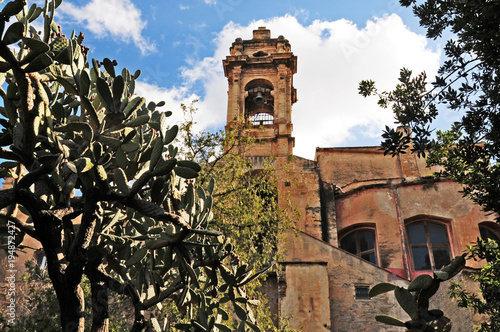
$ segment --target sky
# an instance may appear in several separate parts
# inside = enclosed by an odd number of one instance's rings
[[[434,78],[442,58],[442,41],[426,40],[424,31],[409,9],[400,7],[397,0],[336,0],[326,1],[276,0],[272,1],[210,0],[155,1],[151,0],[65,0],[58,10],[56,20],[68,36],[72,29],[84,32],[86,46],[90,47],[90,57],[100,60],[107,57],[118,62],[118,68],[126,67],[132,72],[139,68],[142,72],[137,84],[136,92],[151,101],[166,101],[163,110],[173,111],[172,124],[182,120],[181,103],[189,104],[195,99],[198,110],[195,118],[198,130],[221,130],[225,124],[227,104],[227,80],[223,75],[222,61],[229,53],[229,47],[236,38],[251,39],[253,30],[263,25],[271,30],[272,39],[282,35],[289,40],[293,52],[298,58],[298,69],[294,79],[294,86],[297,90],[298,102],[293,106],[292,117],[295,141],[294,155],[313,159],[316,147],[380,145],[382,128],[393,123],[392,111],[377,106],[375,97],[365,99],[357,93],[358,83],[364,79],[374,79],[380,91],[394,89],[401,67],[411,68],[415,74],[425,70],[429,78]],[[450,121],[454,115],[445,114],[443,122]]]

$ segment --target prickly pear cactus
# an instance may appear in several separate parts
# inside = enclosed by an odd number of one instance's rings
[[[438,290],[441,283],[451,278],[461,271],[465,265],[465,258],[462,256],[457,256],[449,264],[438,271],[434,272],[433,276],[427,275],[421,275],[415,278],[408,286],[408,288],[400,287],[391,283],[381,283],[374,286],[369,292],[369,296],[373,297],[393,290],[396,300],[401,307],[412,319],[406,322],[388,315],[378,315],[374,318],[380,322],[393,326],[406,327],[408,332],[429,332],[433,331],[438,332],[445,332],[451,330],[451,324],[442,324],[441,320],[445,319],[443,311],[436,309],[429,310],[429,303],[430,299]],[[449,323],[449,318],[445,320]]]
[[[83,274],[91,281],[94,314],[93,329],[106,327],[108,290],[129,297],[135,309],[134,332],[149,327],[158,331],[163,330],[153,316],[146,315],[145,311],[170,299],[187,314],[186,323],[177,325],[178,329],[189,331],[230,331],[226,302],[230,302],[235,314],[232,325],[240,330],[258,331],[251,309],[255,302],[247,298],[244,286],[258,276],[234,255],[232,243],[219,232],[211,229],[213,181],[205,188],[199,187],[195,181],[201,169],[197,163],[178,159],[178,149],[173,143],[179,128],[168,121],[171,112],[160,110],[165,103],[148,102],[135,94],[135,83],[141,72],[130,73],[125,67],[119,73],[116,61],[88,59],[88,49],[83,44],[83,34],[66,36],[54,21],[55,12],[62,0],[46,0],[42,8],[36,3],[29,5],[24,0],[16,0],[6,3],[0,13],[0,94],[3,100],[0,137],[0,176],[14,178],[13,188],[0,191],[0,208],[11,207],[1,220],[0,231],[5,234],[15,229],[16,244],[21,248],[23,236],[32,236],[40,242],[47,257],[49,274],[60,302],[62,330],[83,330],[83,319],[80,314],[82,302],[80,284]],[[18,208],[29,217],[25,224],[14,216]],[[32,23],[40,17],[44,31],[37,31]],[[15,21],[5,29],[7,20]]]

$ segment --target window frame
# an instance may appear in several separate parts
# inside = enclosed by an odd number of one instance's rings
[[[449,258],[450,262],[454,258],[452,241],[451,224],[449,219],[430,216],[423,216],[419,215],[405,220],[405,225],[404,229],[405,233],[405,243],[407,247],[411,276],[413,278],[419,274],[426,274],[437,270],[435,262],[433,249],[440,248],[447,248],[449,253]],[[430,223],[439,225],[444,227],[447,242],[446,246],[442,244],[437,244],[433,245],[430,238],[430,234],[428,224]],[[416,269],[413,254],[413,248],[427,248],[427,252],[429,256],[430,269]],[[419,223],[423,223],[426,240],[425,246],[422,244],[412,244],[410,241],[409,226],[413,225]]]
[[[479,233],[479,237],[484,240],[481,234],[481,229],[483,229],[491,233],[495,236],[496,236],[499,242],[500,242],[500,231],[498,226],[496,223],[489,221],[485,221],[478,224]]]
[[[356,224],[346,228],[339,232],[338,242],[339,248],[367,262],[375,265],[380,266],[380,258],[379,252],[377,235],[376,228],[374,224]],[[352,253],[342,248],[341,244],[343,239],[352,234],[361,231],[365,230],[369,230],[373,232],[373,236],[374,248],[369,250],[361,251],[359,239],[357,234],[355,235],[356,247],[356,253]],[[375,263],[374,263],[363,258],[362,259],[362,255],[372,253],[372,251],[375,255]]]

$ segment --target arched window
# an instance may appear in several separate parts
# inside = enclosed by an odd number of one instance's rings
[[[374,264],[378,265],[378,260],[376,248],[376,244],[375,229],[373,228],[363,227],[361,228],[357,228],[347,233],[340,238],[340,247],[344,250],[349,252],[357,256]]]
[[[245,120],[252,122],[253,126],[270,125],[274,123],[274,96],[273,91],[274,89],[272,83],[264,79],[255,79],[247,84],[245,87]]]
[[[499,227],[496,223],[492,222],[484,222],[479,224],[479,228],[481,239],[485,241],[492,240],[498,242],[496,243],[500,243],[500,236]],[[489,263],[497,259],[496,255],[491,256],[491,253],[487,250],[486,259]]]
[[[499,234],[498,227],[497,225],[491,222],[486,222],[479,224],[480,235],[483,240],[491,239],[495,241],[499,242],[500,238]]]
[[[451,259],[451,252],[447,224],[429,219],[420,219],[406,223],[406,227],[411,256],[414,271],[425,270],[438,270],[449,263]]]

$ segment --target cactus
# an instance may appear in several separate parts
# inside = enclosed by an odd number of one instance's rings
[[[34,3],[30,8],[24,0],[14,0],[5,4],[0,14],[0,94],[3,99],[0,139],[1,177],[14,177],[13,188],[0,191],[0,208],[20,206],[29,216],[28,223],[23,223],[12,215],[15,208],[2,218],[1,233],[8,232],[7,224],[15,226],[16,240],[28,235],[40,241],[47,257],[49,274],[60,302],[62,330],[83,330],[84,323],[79,311],[82,303],[80,283],[84,273],[91,282],[94,314],[93,330],[106,329],[108,290],[130,297],[135,310],[134,332],[148,328],[161,331],[157,319],[144,313],[169,298],[187,312],[189,323],[176,326],[182,330],[229,330],[229,315],[222,313],[221,299],[229,298],[239,320],[240,329],[259,331],[252,314],[251,301],[246,298],[245,285],[261,273],[240,262],[229,242],[220,232],[209,229],[214,183],[203,189],[194,182],[201,170],[198,164],[181,159],[172,143],[179,131],[176,125],[169,125],[170,112],[160,112],[164,102],[146,104],[145,98],[134,96],[135,82],[141,71],[131,75],[125,67],[118,76],[117,63],[109,59],[88,61],[88,49],[83,44],[83,34],[66,37],[54,21],[55,11],[61,0],[46,0],[43,8]],[[43,32],[40,36],[30,24],[39,17],[43,20]],[[18,19],[4,31],[5,22]],[[17,48],[8,47],[17,43]]]
[[[388,292],[393,291],[396,299],[401,308],[410,316],[411,320],[404,322],[396,318],[385,315],[376,315],[375,320],[389,325],[406,327],[408,331],[415,332],[419,331],[426,332],[434,331],[439,332],[445,332],[450,330],[451,324],[438,324],[439,319],[448,320],[442,311],[437,309],[429,310],[429,300],[438,290],[441,282],[448,280],[461,271],[465,265],[465,258],[462,256],[457,256],[447,265],[440,270],[433,273],[433,278],[429,275],[420,275],[410,282],[408,288],[400,287],[394,284],[388,283],[381,283],[374,286],[369,292],[369,296],[373,297]]]

